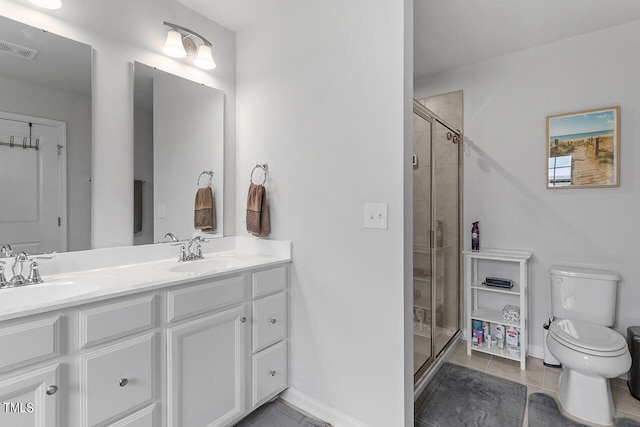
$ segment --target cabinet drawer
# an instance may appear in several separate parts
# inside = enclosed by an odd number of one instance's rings
[[[253,302],[253,353],[257,352],[283,339],[287,336],[287,295],[285,291],[277,294],[260,299]]]
[[[0,371],[27,365],[56,356],[60,354],[60,339],[59,335],[60,327],[60,317],[54,317],[31,322],[26,322],[12,326],[0,328]]]
[[[113,339],[122,337],[154,327],[156,319],[156,299],[155,295],[131,299],[119,303],[103,305],[79,311],[80,347],[87,347]]]
[[[88,352],[80,356],[81,380],[81,418],[83,426],[93,426],[143,404],[152,402],[155,395],[155,355],[156,351],[155,334],[152,333],[92,352]]]
[[[286,289],[287,283],[287,267],[284,266],[279,267],[267,270],[256,272],[252,274],[252,294],[254,298],[257,297]]]
[[[169,291],[167,294],[168,314],[168,321],[173,322],[197,314],[218,309],[227,306],[243,302],[245,295],[245,276],[236,276],[212,282]]]
[[[287,362],[288,356],[287,345],[287,341],[283,341],[274,346],[254,355],[252,359],[252,407],[256,407],[283,390],[288,386],[288,377]]]

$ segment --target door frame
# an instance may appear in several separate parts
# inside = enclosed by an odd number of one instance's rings
[[[68,239],[68,224],[67,207],[68,203],[67,196],[67,159],[66,150],[67,146],[66,135],[66,122],[58,120],[48,119],[39,117],[0,111],[0,119],[25,122],[57,128],[58,140],[58,145],[62,147],[59,152],[58,159],[59,170],[58,171],[59,188],[58,201],[58,215],[60,218],[60,225],[58,228],[58,251],[61,252],[67,251]]]

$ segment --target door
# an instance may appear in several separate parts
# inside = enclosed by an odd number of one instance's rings
[[[413,183],[413,281],[414,285],[413,296],[414,367],[414,375],[431,360],[433,354],[432,350],[431,321],[432,274],[431,237],[430,233],[431,227],[431,136],[432,123],[424,116],[414,113]]]
[[[53,427],[57,426],[58,397],[60,393],[58,389],[58,365],[49,367],[30,372],[26,374],[12,377],[0,383],[0,426],[23,427]]]
[[[168,382],[167,386],[168,400],[168,425],[174,427],[205,426],[209,427],[226,426],[244,413],[246,404],[247,359],[249,354],[248,329],[248,308],[244,305],[226,311],[198,318],[171,328],[167,330],[168,359]]]
[[[55,251],[66,251],[66,174],[63,148],[66,130],[65,123],[0,112],[0,211],[0,244],[10,244],[14,251],[24,251],[31,254]]]
[[[432,146],[434,181],[432,192],[432,214],[435,219],[435,225],[436,235],[432,259],[435,283],[434,296],[433,325],[434,354],[439,354],[457,333],[459,329],[459,267],[461,250],[459,246],[459,155],[460,137],[456,132],[437,120],[433,125],[432,140]]]
[[[413,194],[413,282],[414,382],[419,383],[426,375],[444,349],[459,332],[459,243],[460,205],[459,201],[460,149],[461,138],[459,133],[447,125],[438,117],[418,102],[414,100]]]

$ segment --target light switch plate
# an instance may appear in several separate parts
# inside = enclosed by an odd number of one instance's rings
[[[387,213],[388,209],[388,205],[385,203],[367,203],[364,207],[364,227],[372,229],[387,229],[388,227]]]

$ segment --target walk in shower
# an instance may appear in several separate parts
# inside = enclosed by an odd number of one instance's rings
[[[454,342],[460,332],[460,240],[461,134],[419,102],[414,99],[413,200],[413,280],[414,384],[419,384],[446,349]]]

